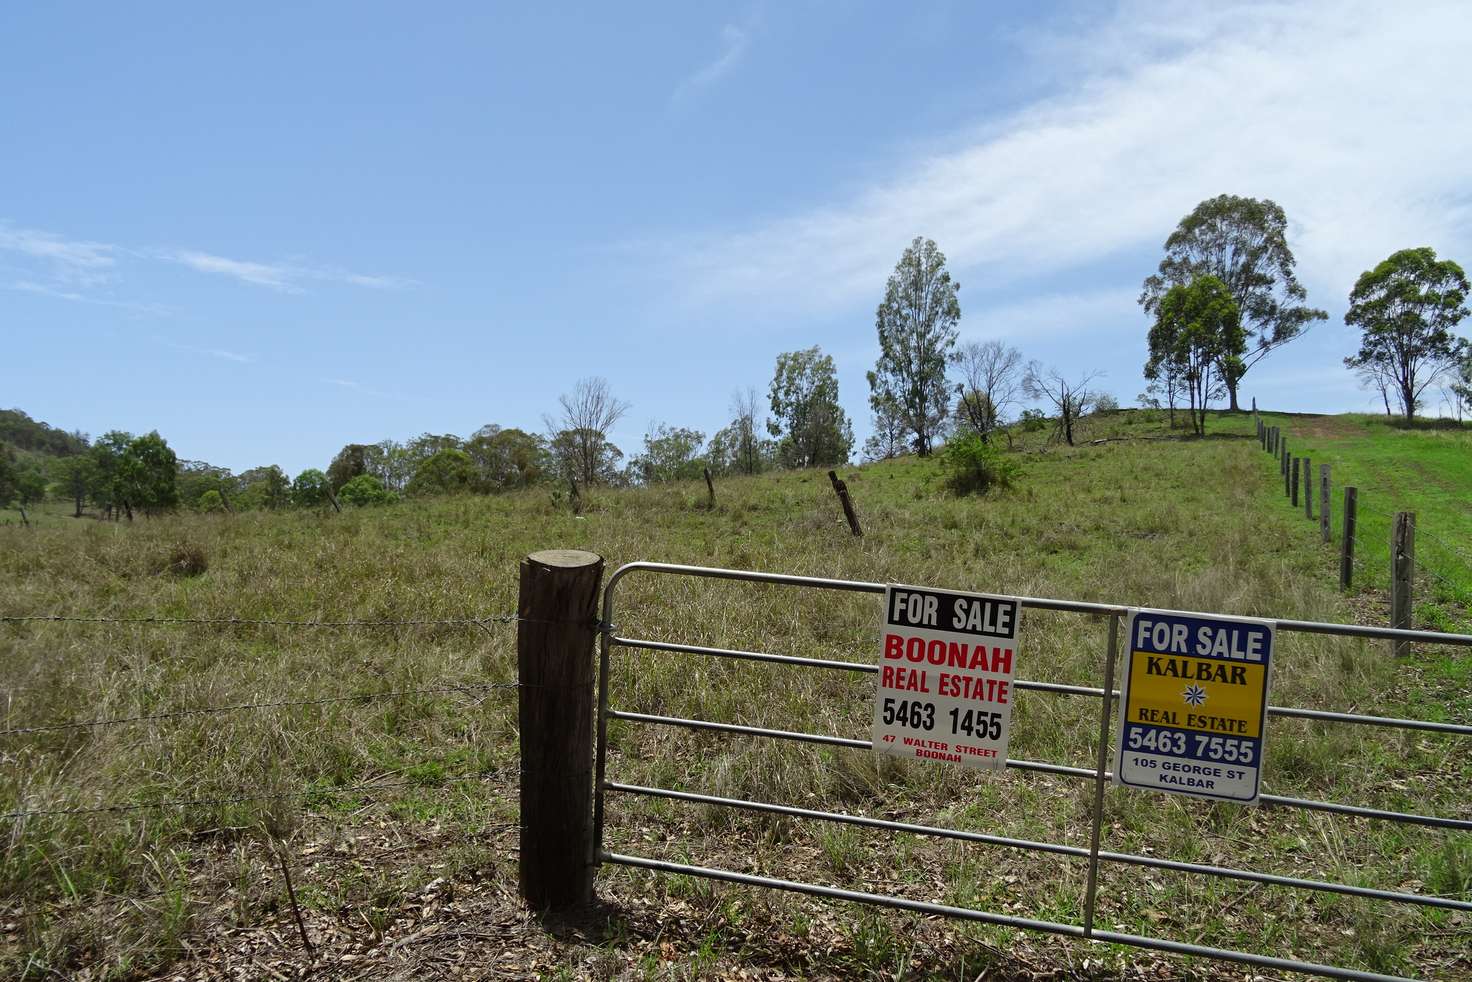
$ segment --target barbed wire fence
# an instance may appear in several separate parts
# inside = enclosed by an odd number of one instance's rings
[[[391,805],[395,800],[388,792],[454,790],[472,783],[511,786],[515,776],[511,769],[488,767],[439,774],[440,761],[428,761],[350,783],[322,783],[322,778],[304,778],[306,786],[293,790],[176,796],[144,801],[46,802],[41,795],[29,795],[17,785],[13,805],[0,813],[0,832],[13,848],[32,824],[55,819],[71,819],[285,802],[312,804],[354,796],[365,798],[364,806]],[[83,719],[49,719],[4,726],[18,715],[13,703],[0,710],[0,763],[18,767],[20,759],[5,745],[53,735],[182,720],[336,705],[363,705],[397,700],[449,696],[489,696],[526,687],[522,682],[461,682],[411,687],[396,687],[312,698],[258,700]],[[428,618],[365,618],[331,619],[154,615],[130,617],[61,613],[0,613],[0,626],[61,625],[116,625],[124,627],[319,630],[388,630],[434,628],[471,628],[491,632],[492,626],[543,621],[514,614]],[[41,897],[23,908],[0,901],[0,913],[12,917],[48,917],[115,904],[140,904],[168,896],[176,885],[140,892]],[[313,856],[297,864],[299,876],[340,857]],[[263,868],[276,869],[270,859],[283,859],[273,839],[261,860]],[[363,856],[340,856],[341,861],[361,861]],[[282,865],[288,894],[290,872]],[[294,893],[290,903],[300,922]],[[404,775],[422,767],[425,773]]]
[[[1337,521],[1329,522],[1325,542],[1338,543],[1342,565],[1349,568],[1350,580],[1388,590],[1395,605],[1397,558],[1391,536],[1400,516],[1373,503],[1380,497],[1392,499],[1395,493],[1385,487],[1355,486],[1355,494],[1330,504]],[[1462,608],[1451,613],[1467,616],[1472,607],[1472,550],[1412,522],[1408,553],[1401,556],[1408,570],[1404,577],[1412,598],[1420,598],[1410,617],[1431,622],[1424,625],[1438,630],[1447,626],[1449,617],[1439,604]],[[1308,465],[1318,458],[1295,457],[1281,427],[1267,425],[1260,416],[1255,418],[1261,447],[1278,461],[1286,495],[1297,510],[1299,491],[1307,498],[1301,511],[1311,520],[1316,505],[1321,511],[1324,503]],[[1385,532],[1383,540],[1366,537],[1358,520],[1361,515],[1369,517]],[[1345,524],[1343,509],[1353,508],[1353,520]]]

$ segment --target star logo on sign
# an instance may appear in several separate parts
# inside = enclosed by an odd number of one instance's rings
[[[1183,697],[1186,702],[1193,706],[1200,706],[1206,699],[1206,693],[1204,689],[1194,684],[1189,686],[1184,690]]]

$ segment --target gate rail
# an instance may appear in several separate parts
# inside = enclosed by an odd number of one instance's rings
[[[1103,687],[1016,680],[1014,689],[1100,699],[1100,739],[1097,766],[1090,768],[1008,758],[1005,767],[1095,781],[1089,848],[804,808],[782,804],[616,782],[606,779],[607,729],[609,719],[866,750],[872,749],[871,741],[820,734],[616,710],[608,704],[611,650],[620,647],[870,674],[879,672],[876,665],[627,637],[615,633],[615,587],[626,575],[641,571],[685,576],[883,595],[883,583],[649,562],[624,564],[610,577],[604,592],[598,677],[593,849],[592,863],[622,865],[802,893],[984,923],[1341,979],[1383,980],[1400,978],[1337,966],[1097,929],[1093,923],[1100,861],[1457,911],[1472,911],[1472,902],[1423,894],[1379,889],[1100,849],[1104,792],[1109,781],[1110,715],[1119,691],[1113,687],[1120,621],[1130,606],[1043,598],[1017,598],[1023,608],[1090,615],[1110,619]],[[1042,920],[605,851],[603,844],[606,792],[659,798],[1088,859],[1082,924]],[[1372,808],[1344,803],[1262,794],[1264,804],[1415,825],[1472,831],[1472,820]],[[1394,641],[1411,641],[1472,647],[1472,635],[1294,620],[1277,620],[1279,631]],[[1472,725],[1448,723],[1269,705],[1268,715],[1472,737]]]

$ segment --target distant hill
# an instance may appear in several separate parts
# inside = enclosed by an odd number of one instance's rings
[[[70,433],[34,419],[20,409],[0,410],[0,443],[8,444],[19,450],[50,456],[69,456],[84,452],[87,448],[87,441],[82,435]]]

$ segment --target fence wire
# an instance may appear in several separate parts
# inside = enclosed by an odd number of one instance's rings
[[[1433,592],[1439,585],[1442,598],[1465,604],[1472,589],[1472,554],[1442,537],[1419,526],[1414,530],[1417,552],[1430,545],[1440,560],[1435,566],[1417,555],[1412,561],[1413,569],[1424,579],[1430,580]],[[1348,539],[1352,570],[1367,577],[1376,586],[1384,586],[1390,571],[1372,562],[1370,552],[1378,559],[1383,549],[1386,563],[1390,560],[1388,543],[1370,544],[1353,532]],[[1394,492],[1382,487],[1357,485],[1356,511],[1393,526],[1395,515],[1372,504],[1370,499],[1377,493],[1393,498]],[[1338,541],[1343,548],[1345,542],[1342,530],[1331,527],[1330,541]],[[1314,486],[1311,481],[1306,492],[1312,496]],[[1273,453],[1265,443],[1261,449]]]
[[[0,737],[115,726],[141,722],[162,721],[193,716],[348,703],[362,703],[386,699],[424,695],[478,692],[517,688],[519,683],[492,683],[441,686],[362,693],[316,699],[242,703],[215,707],[207,707],[93,720],[0,729]]]
[[[480,626],[509,623],[527,619],[514,614],[480,617],[464,617],[429,619],[368,619],[322,620],[222,617],[190,617],[156,616],[130,618],[56,614],[27,614],[23,615],[0,615],[0,622],[105,623],[141,626],[180,625],[197,626],[228,626],[249,627],[272,626],[308,629],[382,628],[387,627],[461,626]]]
[[[423,787],[445,787],[463,780],[490,779],[486,771],[476,771],[429,782],[414,778],[388,782],[376,780],[353,784],[286,792],[171,799],[154,802],[128,803],[111,803],[93,806],[22,810],[0,813],[0,820],[23,821],[33,818],[134,812],[286,800],[307,800],[322,796],[334,796],[365,791],[377,791],[416,786]]]

